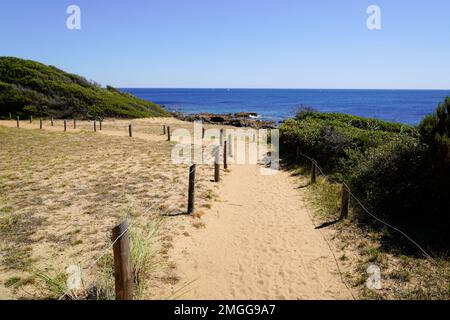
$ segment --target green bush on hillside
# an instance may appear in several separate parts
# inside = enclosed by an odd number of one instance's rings
[[[107,89],[102,89],[98,84],[90,82],[80,76],[67,73],[52,66],[47,66],[37,62],[7,57],[0,57],[0,117],[7,118],[10,113],[15,116],[26,117],[30,115],[43,116],[52,116],[61,118],[74,116],[83,118],[106,117],[134,118],[170,115],[161,107],[108,86]],[[33,109],[25,108],[33,105]]]
[[[439,104],[436,112],[425,117],[422,121],[419,127],[420,134],[423,141],[430,146],[431,150],[434,154],[439,159],[445,162],[450,162],[450,97],[447,97],[444,102]]]
[[[344,165],[348,160],[353,159],[357,156],[361,156],[368,150],[376,147],[390,141],[394,141],[400,139],[414,139],[413,137],[417,136],[417,130],[409,126],[383,123],[379,120],[367,119],[358,117],[335,114],[323,114],[308,111],[300,114],[294,119],[290,119],[284,122],[280,128],[280,137],[282,145],[285,150],[290,150],[291,156],[295,155],[296,148],[299,147],[301,152],[315,159],[327,173],[342,176],[348,168]]]
[[[368,150],[360,160],[355,162],[353,167],[347,172],[348,183],[353,193],[365,204],[372,210],[381,215],[388,215],[392,218],[406,217],[416,211],[424,198],[426,190],[424,190],[424,176],[429,173],[426,166],[426,158],[427,146],[416,140],[410,139],[400,139],[396,141],[391,141],[376,148]]]
[[[316,160],[328,175],[348,183],[353,193],[373,212],[389,221],[395,220],[397,225],[420,227],[423,233],[426,224],[429,231],[435,230],[439,243],[443,239],[449,240],[450,206],[450,97],[440,104],[435,113],[426,117],[418,128],[399,124],[341,114],[320,113],[309,110],[300,111],[295,118],[283,123],[280,128],[280,141],[284,156],[292,162],[302,161],[296,158],[296,148],[300,147],[301,152]]]

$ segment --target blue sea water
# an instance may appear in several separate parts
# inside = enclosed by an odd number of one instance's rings
[[[365,117],[376,118],[387,121],[401,122],[406,124],[417,125],[424,116],[434,111],[438,103],[443,100],[446,96],[450,96],[450,90],[345,90],[313,89],[137,89],[127,88],[122,90],[130,93],[142,99],[152,101],[160,105],[164,105],[169,111],[179,111],[185,113],[198,113],[202,112],[219,113],[256,112],[265,120],[281,121],[293,116],[300,105],[312,107],[323,112],[334,112],[345,113]]]

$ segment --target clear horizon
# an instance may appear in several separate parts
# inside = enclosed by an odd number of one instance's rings
[[[60,1],[44,0],[37,2],[18,0],[2,4],[0,15],[0,32],[2,40],[0,56],[11,56],[39,61],[82,76],[101,84],[122,88],[250,89],[361,90],[447,90],[450,82],[449,41],[450,21],[446,15],[450,10],[450,2],[441,0],[419,1],[358,0],[334,1],[274,1],[264,0],[232,1],[198,0],[187,3],[182,1],[105,1]],[[366,23],[369,16],[365,10],[375,3],[381,10],[381,30],[368,30]],[[67,8],[74,4],[81,8],[81,30],[69,30],[66,25],[68,17]]]
[[[247,87],[249,88],[243,87],[132,87],[120,86],[116,89],[136,89],[165,90],[175,89],[178,90],[344,90],[367,91],[428,91],[450,91],[450,89],[440,88],[423,89],[421,88],[409,88],[405,89],[397,88],[280,88],[273,88],[253,87],[255,88]]]

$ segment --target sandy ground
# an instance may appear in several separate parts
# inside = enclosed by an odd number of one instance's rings
[[[314,229],[305,195],[288,173],[281,171],[274,175],[261,175],[259,165],[232,165],[218,185],[212,182],[208,166],[200,166],[201,186],[198,193],[199,200],[195,218],[182,215],[168,218],[163,233],[160,255],[170,262],[171,270],[167,281],[153,281],[146,298],[221,299],[347,299],[352,297],[340,279],[332,253],[318,230]],[[4,189],[11,194],[5,200],[22,218],[37,208],[52,215],[42,216],[38,213],[33,215],[46,220],[44,231],[27,237],[27,249],[35,253],[38,249],[40,261],[53,261],[61,264],[69,256],[75,261],[85,254],[84,244],[97,248],[87,256],[92,256],[106,245],[105,237],[122,205],[131,206],[134,210],[143,211],[148,205],[149,197],[156,205],[171,189],[171,181],[186,181],[186,166],[165,168],[157,165],[170,151],[170,145],[162,134],[162,124],[170,124],[179,128],[192,128],[192,124],[172,119],[132,120],[134,140],[128,138],[128,120],[106,120],[100,135],[87,135],[92,129],[92,122],[78,122],[76,131],[71,120],[67,124],[72,143],[78,143],[78,133],[85,135],[82,142],[91,146],[102,145],[105,152],[111,150],[107,158],[85,155],[83,167],[93,169],[84,177],[82,168],[63,149],[47,156],[45,164],[34,161],[22,171],[30,175],[40,172],[40,176],[27,182],[31,189],[26,192],[20,190],[20,182],[24,175],[15,178],[19,184],[10,184],[6,173]],[[66,221],[74,215],[85,217],[84,222],[77,221],[76,239],[84,239],[84,243],[74,247],[69,241],[66,249],[58,245],[64,239],[74,239],[73,231],[66,228]],[[164,199],[166,204],[153,206],[157,212],[172,204],[184,211],[186,186],[176,189],[179,198]],[[70,208],[62,210],[64,203],[53,208],[50,200],[56,180],[61,185],[58,190]],[[36,130],[36,134],[62,131],[62,121],[56,121],[54,128],[44,123],[45,130]],[[104,196],[108,193],[102,212],[86,215]],[[33,203],[37,190],[44,187],[48,190],[48,194],[38,194],[42,200],[39,204]],[[31,124],[22,120],[21,128],[38,129],[39,120]],[[123,165],[126,169],[123,173],[124,180],[116,181],[117,169]],[[0,298],[13,297],[10,290],[1,287]],[[23,200],[27,200],[31,204],[19,205],[13,198],[14,193]],[[94,221],[106,221],[99,236]],[[152,168],[146,180],[139,178],[145,167]],[[48,178],[57,164],[61,167],[61,174]],[[1,126],[15,127],[15,121],[0,121]],[[58,155],[67,161],[53,163],[51,158]],[[95,236],[90,242],[85,240],[84,231]],[[14,270],[2,269],[8,277],[16,275]],[[53,234],[58,235],[49,246],[44,245]],[[13,145],[8,148],[9,155],[18,152]],[[69,183],[75,176],[80,180],[73,186]],[[58,132],[58,146],[65,136]],[[115,194],[119,191],[122,200],[116,204],[118,198]],[[14,161],[10,161],[10,170],[14,170]],[[17,244],[6,249],[18,249]],[[146,223],[145,215],[138,218]],[[8,240],[19,238],[13,234]],[[105,182],[98,185],[99,178]],[[42,184],[41,178],[49,181]],[[86,196],[80,200],[80,193]],[[59,222],[52,217],[60,217]],[[153,163],[156,154],[158,161]],[[207,202],[216,200],[212,205]],[[108,168],[117,168],[110,172]]]
[[[275,175],[261,175],[258,165],[234,165],[229,173],[224,179],[220,188],[219,201],[203,216],[206,228],[185,239],[176,242],[172,255],[182,280],[189,284],[181,297],[187,299],[350,299],[351,295],[341,280],[332,254],[318,230],[315,230],[308,214],[308,209],[302,197],[302,191],[293,184],[293,179],[287,172],[280,172]]]
[[[128,120],[108,120],[104,122],[102,131],[93,132],[91,123],[78,121],[76,131],[72,126],[73,122],[68,122],[67,132],[63,132],[63,121],[57,120],[52,128],[49,121],[44,121],[44,130],[39,130],[39,121],[21,121],[19,130],[15,128],[15,121],[0,121],[0,299],[23,299],[46,298],[46,292],[34,279],[34,271],[43,271],[53,276],[63,272],[70,264],[79,265],[83,270],[83,275],[87,287],[95,280],[99,270],[94,262],[102,253],[112,254],[108,247],[111,228],[128,214],[134,229],[151,230],[148,225],[160,224],[158,237],[152,240],[152,250],[157,252],[158,269],[149,280],[152,287],[176,286],[177,279],[172,272],[173,264],[167,254],[173,238],[182,234],[178,228],[194,220],[185,216],[161,217],[186,213],[188,172],[188,164],[171,164],[170,157],[174,142],[167,142],[167,137],[162,134],[162,124],[171,125],[173,129],[191,127],[191,125],[174,119],[151,119],[133,120],[134,138],[128,138]],[[207,205],[218,186],[210,182],[212,171],[208,166],[200,166],[197,170],[197,209]],[[167,299],[170,293],[151,290],[142,298],[155,299]]]

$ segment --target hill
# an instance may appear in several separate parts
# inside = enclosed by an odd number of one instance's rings
[[[43,116],[52,116],[58,118],[70,117],[93,118],[115,117],[122,118],[136,118],[160,116],[169,116],[168,112],[156,104],[142,100],[130,94],[121,92],[113,87],[102,88],[98,84],[90,82],[83,77],[65,72],[53,66],[48,66],[38,62],[11,57],[0,57],[0,118],[5,118],[11,115],[25,117],[30,115]]]

